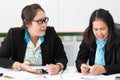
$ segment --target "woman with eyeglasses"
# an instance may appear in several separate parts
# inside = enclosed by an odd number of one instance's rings
[[[120,35],[116,29],[114,22],[114,21],[111,14],[107,10],[103,9],[96,9],[92,14],[90,18],[89,25],[84,32],[84,35],[82,43],[80,45],[77,58],[76,61],[76,66],[78,71],[84,74],[90,74],[94,75],[105,74],[111,74],[120,73]]]
[[[1,44],[0,51],[0,67],[17,69],[18,70],[22,70],[37,74],[41,73],[39,72],[41,71],[33,69],[29,66],[45,66],[46,69],[49,74],[57,74],[60,70],[65,69],[68,61],[64,49],[63,45],[61,41],[53,27],[47,26],[47,21],[48,23],[49,19],[50,18],[46,17],[45,12],[39,4],[30,4],[32,5],[27,5],[27,6],[23,8],[21,16],[22,18],[23,23],[22,27],[19,27],[11,28],[8,33],[4,40]]]

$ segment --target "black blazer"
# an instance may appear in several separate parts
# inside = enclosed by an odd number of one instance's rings
[[[108,51],[108,53],[105,49],[105,66],[104,66],[107,72],[107,73],[104,74],[109,74],[120,73],[120,35],[118,34],[116,34],[116,36],[114,40],[114,45],[111,50]],[[87,61],[90,63],[88,64],[92,66],[93,65],[94,65],[95,58],[96,46],[96,44],[93,52],[90,51],[87,45],[83,40],[81,44],[81,46],[80,44],[78,55],[76,61],[76,66],[78,71],[81,72],[80,67],[82,63],[87,63]],[[89,61],[87,60],[89,59]]]
[[[15,27],[17,28],[11,28],[8,33],[4,40],[1,44],[0,51],[0,66],[3,67],[7,68],[11,68],[14,62],[17,61],[21,62],[21,64],[24,60],[26,48],[27,44],[24,39],[25,33],[25,28],[19,27]],[[47,27],[46,34],[44,37],[44,42],[39,46],[41,46],[42,54],[42,65],[50,64],[51,63],[56,64],[54,63],[61,62],[64,66],[65,67],[64,70],[66,67],[66,65],[68,61],[65,53],[63,45],[60,39],[55,31],[53,27]]]

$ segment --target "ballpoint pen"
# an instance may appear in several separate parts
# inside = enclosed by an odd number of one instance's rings
[[[61,69],[60,74],[63,74],[64,70],[62,70]]]

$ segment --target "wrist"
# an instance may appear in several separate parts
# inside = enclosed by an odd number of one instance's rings
[[[56,63],[57,66],[59,66],[59,70],[60,72],[63,68],[63,64],[61,63]]]

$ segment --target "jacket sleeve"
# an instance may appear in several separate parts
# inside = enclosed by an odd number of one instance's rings
[[[76,67],[79,73],[80,71],[81,73],[80,67],[82,63],[87,63],[87,62],[89,55],[89,50],[86,43],[85,43],[83,40],[81,44],[80,44],[78,53],[76,61]]]
[[[110,53],[107,53],[109,58],[110,56],[111,58],[110,57],[111,62],[110,60],[111,64],[107,65],[104,66],[107,72],[107,73],[104,74],[106,75],[111,74],[120,73],[120,35],[117,35],[117,37],[113,39],[116,41],[114,41],[114,45],[110,51]],[[109,55],[111,52],[112,54],[113,55]]]
[[[12,35],[13,37],[12,33],[12,29],[10,29],[8,33],[3,42],[1,42],[0,51],[0,67],[11,68],[11,67],[14,62],[15,61],[9,59],[11,59],[11,54],[12,56],[11,50],[13,42]]]
[[[64,69],[65,69],[68,61],[66,54],[64,50],[64,47],[61,40],[55,31],[56,30],[53,30],[55,35],[55,38],[54,47],[56,59],[57,61],[55,62],[59,62],[63,64],[64,65]]]

